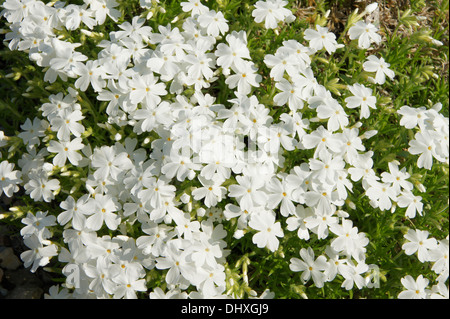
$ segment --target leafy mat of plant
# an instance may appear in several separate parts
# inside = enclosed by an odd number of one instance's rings
[[[19,256],[32,273],[41,268],[53,274],[55,284],[45,296],[75,298],[340,298],[448,298],[448,91],[448,1],[339,1],[229,0],[213,1],[87,0],[68,3],[27,0],[5,0],[1,6],[3,44],[0,53],[0,194],[9,202],[2,209],[0,222],[22,237],[26,248]]]

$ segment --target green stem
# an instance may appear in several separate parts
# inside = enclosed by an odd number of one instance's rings
[[[396,261],[400,256],[404,254],[404,252],[402,249],[392,260],[392,262]]]
[[[16,110],[9,105],[9,104],[2,100],[0,100],[0,105],[5,107],[15,115],[18,119],[23,120],[23,118],[22,114],[21,114]]]
[[[90,101],[85,92],[79,92],[79,99],[78,99],[80,103],[88,108],[93,117],[95,122],[98,123],[98,115],[95,109],[93,104]]]

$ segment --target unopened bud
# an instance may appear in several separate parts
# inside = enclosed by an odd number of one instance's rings
[[[373,3],[372,3],[366,6],[365,10],[364,11],[369,14],[373,12],[377,9],[378,5],[378,4],[379,3],[375,2]]]
[[[285,22],[287,23],[291,23],[295,21],[296,17],[295,19],[295,15],[292,14],[290,15],[285,18]]]
[[[370,130],[362,134],[360,138],[363,139],[368,139],[376,135],[379,132],[376,130]]]
[[[440,41],[433,38],[432,37],[431,41],[434,45],[441,46],[443,45],[443,42]]]
[[[416,181],[415,185],[416,187],[419,191],[424,193],[425,191],[426,193],[426,189],[425,186],[421,183],[417,181]]]
[[[187,203],[186,208],[187,212],[190,212],[188,213],[192,212],[193,207],[192,202],[188,202],[190,203]]]
[[[391,213],[394,213],[396,210],[397,204],[394,202],[392,205],[391,209]]]
[[[236,230],[234,234],[233,233],[233,237],[236,239],[239,239],[243,237],[244,235],[244,231],[242,230]]]
[[[197,211],[197,216],[201,217],[205,216],[206,212],[207,211],[203,208],[198,208]]]
[[[184,193],[180,198],[180,199],[182,203],[187,204],[190,200],[190,196],[188,194]]]
[[[359,121],[355,123],[352,127],[353,128],[360,128],[362,126],[362,122]]]

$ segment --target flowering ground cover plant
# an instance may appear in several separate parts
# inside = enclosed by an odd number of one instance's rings
[[[448,129],[448,1],[411,1],[411,6],[382,7],[375,2],[262,0],[256,1],[152,1],[86,0],[67,3],[30,0],[7,0],[2,3],[3,48],[1,78],[0,195],[16,199],[1,220],[19,231],[27,248],[19,256],[32,273],[41,267],[55,275],[55,284],[45,296],[53,298],[448,298],[448,178],[449,152]]]

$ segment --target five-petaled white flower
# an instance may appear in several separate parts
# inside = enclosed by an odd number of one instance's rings
[[[276,237],[285,237],[280,223],[275,221],[275,215],[270,211],[264,211],[264,210],[259,213],[252,214],[248,224],[250,227],[258,231],[257,233],[253,235],[252,240],[260,249],[266,247],[273,252],[277,250],[279,246],[279,241]]]
[[[428,279],[423,277],[423,275],[419,275],[415,281],[412,276],[408,275],[401,279],[401,282],[404,288],[407,288],[398,294],[398,299],[425,299],[429,296],[430,292],[427,288],[429,283]]]
[[[379,58],[373,55],[367,56],[367,61],[363,63],[363,67],[365,71],[375,73],[375,78],[370,78],[377,84],[384,84],[386,80],[386,76],[393,80],[395,77],[395,72],[389,68],[390,64],[385,61],[383,57]]]
[[[327,27],[322,27],[316,24],[316,30],[311,29],[307,29],[304,34],[304,38],[309,41],[309,47],[317,51],[324,49],[330,54],[334,52],[339,48],[343,48],[343,45],[337,43],[335,34],[329,31]]]
[[[370,109],[368,108],[376,109],[376,97],[372,95],[372,89],[368,88],[361,84],[357,83],[353,85],[349,85],[348,88],[353,95],[353,96],[348,97],[344,100],[347,104],[347,107],[352,108],[361,107],[360,114],[360,118],[369,118],[370,114]]]
[[[82,157],[77,151],[81,150],[84,146],[81,138],[76,138],[70,141],[62,141],[60,142],[52,140],[49,144],[50,144],[47,148],[49,152],[57,153],[53,159],[53,164],[56,166],[63,167],[66,163],[68,158],[69,162],[75,166],[77,166]]]
[[[349,29],[349,35],[351,40],[358,39],[358,46],[363,49],[368,49],[372,43],[380,44],[382,39],[378,33],[378,28],[371,23],[366,23],[362,21],[359,21]]]
[[[426,231],[409,229],[407,233],[403,236],[409,241],[402,245],[402,249],[405,250],[406,255],[411,255],[417,252],[419,261],[424,262],[429,261],[430,259],[429,251],[437,248],[437,242],[435,238],[428,238],[430,232]]]
[[[14,164],[7,161],[2,161],[0,164],[0,197],[4,192],[7,197],[12,197],[14,192],[15,193],[19,191],[19,186],[18,184],[22,183],[22,172],[14,169]]]
[[[310,247],[306,248],[308,249],[302,248],[300,252],[301,259],[294,257],[290,259],[290,263],[289,267],[292,271],[297,272],[302,272],[301,278],[305,283],[312,277],[315,286],[319,288],[323,287],[326,277],[324,273],[328,266],[328,264],[325,256],[321,255],[315,259],[315,255],[313,249]]]

